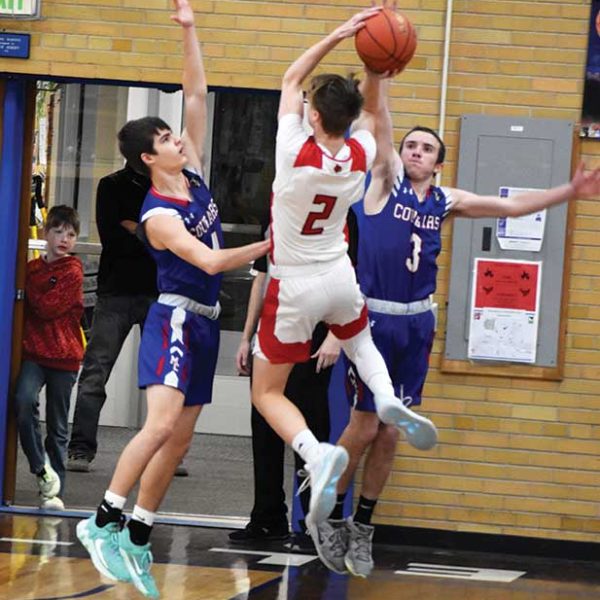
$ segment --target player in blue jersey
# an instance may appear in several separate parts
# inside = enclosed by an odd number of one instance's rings
[[[265,254],[270,244],[265,241],[234,249],[221,250],[223,240],[217,208],[202,178],[202,162],[206,128],[206,103],[207,85],[191,7],[186,0],[175,0],[176,14],[171,18],[182,27],[184,56],[183,83],[186,131],[180,140],[161,119],[149,117],[128,122],[119,133],[120,150],[133,168],[150,176],[152,184],[140,213],[143,236],[157,264],[159,299],[150,309],[142,336],[139,359],[139,386],[147,389],[147,418],[142,428],[123,450],[108,489],[95,515],[77,525],[77,534],[100,572],[113,580],[130,581],[146,596],[155,598],[160,595],[150,570],[152,560],[149,538],[156,512],[167,490],[176,468],[189,447],[197,418],[203,405],[210,403],[219,342],[218,297],[222,271],[239,267]],[[121,527],[122,511],[129,493],[139,480],[140,488],[132,516],[125,528]]]
[[[432,179],[442,167],[446,148],[437,133],[425,127],[415,127],[403,138],[398,151],[394,148],[392,122],[387,103],[387,94],[382,93],[382,101],[377,112],[377,155],[372,170],[372,178],[363,203],[354,205],[358,226],[358,280],[367,304],[373,339],[386,362],[397,394],[410,407],[420,405],[434,333],[434,316],[431,309],[431,295],[436,290],[437,267],[436,260],[441,248],[441,227],[448,216],[479,217],[517,216],[535,212],[572,198],[593,196],[600,193],[600,169],[585,173],[581,164],[571,182],[546,191],[522,193],[510,199],[476,194],[462,190],[436,187]],[[347,361],[347,384],[349,399],[353,404],[350,422],[339,441],[349,452],[349,466],[340,479],[336,506],[329,519],[319,526],[316,544],[323,562],[332,570],[366,577],[373,568],[371,548],[374,528],[370,524],[372,513],[393,465],[399,432],[396,427],[382,423],[376,414],[372,394],[360,379],[354,366]],[[366,452],[362,488],[354,517],[344,520],[342,511],[345,495],[360,460]]]

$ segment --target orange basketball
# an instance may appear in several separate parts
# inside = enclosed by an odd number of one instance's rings
[[[364,27],[355,34],[355,45],[358,55],[368,68],[379,73],[387,71],[404,69],[415,53],[417,42],[416,32],[410,20],[403,14],[385,8],[367,20]]]

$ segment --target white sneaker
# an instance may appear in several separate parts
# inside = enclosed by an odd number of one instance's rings
[[[48,460],[45,465],[42,474],[36,476],[40,495],[47,498],[54,498],[60,491],[60,479],[58,475],[50,465]]]
[[[391,396],[375,396],[374,400],[378,416],[381,421],[386,424],[394,425],[403,430],[409,443],[414,447],[421,450],[428,450],[434,447],[437,442],[438,436],[437,430],[433,422],[409,409],[398,398]]]
[[[55,510],[59,511],[66,510],[62,499],[56,496],[50,498],[43,496],[41,496],[40,508],[47,510]]]
[[[337,482],[347,466],[349,459],[348,452],[341,446],[336,446],[326,443],[320,443],[318,454],[314,461],[305,465],[308,476],[306,481],[310,481],[311,493],[309,511],[305,521],[317,525],[329,517],[334,508],[336,500],[336,486]]]

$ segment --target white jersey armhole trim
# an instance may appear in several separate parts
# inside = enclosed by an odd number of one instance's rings
[[[452,193],[452,189],[447,187],[442,187],[440,188],[443,193],[445,197],[445,200],[444,219],[452,209],[453,201]]]
[[[400,191],[405,175],[404,165],[400,159],[399,161],[399,167],[396,172],[394,179],[394,185],[393,183],[395,193],[398,194]]]
[[[151,209],[144,213],[141,217],[141,222],[144,222],[150,218],[158,215],[162,215],[171,216],[180,219],[182,218],[180,214],[177,210],[171,208],[161,207],[156,207]]]

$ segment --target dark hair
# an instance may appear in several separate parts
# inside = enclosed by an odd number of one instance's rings
[[[333,74],[322,74],[314,77],[307,92],[307,97],[313,108],[318,111],[321,116],[323,129],[326,133],[334,135],[343,135],[360,113],[363,103],[363,98],[358,89],[358,80],[352,75],[345,77]]]
[[[63,226],[71,227],[75,232],[78,235],[80,231],[80,220],[77,211],[73,208],[66,205],[55,205],[49,210],[44,227],[45,231],[55,228],[59,228]]]
[[[157,117],[145,117],[129,121],[121,128],[118,134],[119,148],[121,153],[125,158],[131,167],[137,172],[146,176],[150,176],[150,171],[141,158],[141,154],[145,153],[152,154],[156,154],[154,147],[154,137],[161,130],[171,130],[170,126],[164,121]]]
[[[412,133],[416,131],[419,131],[431,134],[439,143],[440,145],[436,162],[436,164],[442,164],[445,159],[446,149],[445,145],[443,141],[437,133],[437,132],[430,128],[423,126],[414,126],[410,131],[406,133],[401,142],[399,148],[399,152],[401,153],[404,143],[407,137]]]

